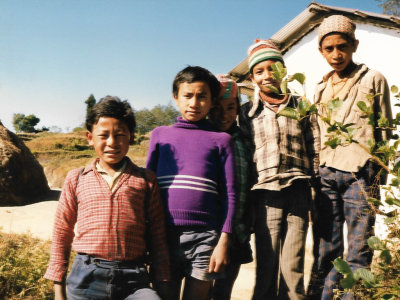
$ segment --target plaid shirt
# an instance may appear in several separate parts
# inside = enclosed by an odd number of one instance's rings
[[[244,136],[248,148],[252,151],[256,174],[257,179],[253,179],[254,184],[252,189],[265,189],[278,191],[291,185],[294,180],[302,178],[308,179],[317,174],[319,165],[318,154],[320,148],[319,133],[316,118],[306,118],[299,121],[278,115],[267,103],[263,103],[260,99],[256,98],[253,103],[251,102],[244,104],[241,108],[239,117],[240,127]],[[280,106],[278,112],[285,107],[297,108],[297,97],[290,95],[288,101]]]
[[[239,242],[243,243],[247,239],[250,234],[249,231],[244,223],[244,214],[246,207],[247,196],[248,188],[248,170],[249,166],[248,159],[248,153],[242,139],[241,133],[239,128],[235,126],[234,130],[231,135],[233,139],[234,143],[235,162],[236,184],[236,201],[235,210],[234,225],[235,233],[239,241]]]
[[[148,209],[150,245],[156,280],[164,281],[169,279],[169,263],[165,232],[165,220],[164,211],[157,181],[154,173],[146,170],[146,182],[141,176],[140,169],[127,158],[128,165],[116,184],[115,188],[111,192],[106,182],[97,171],[95,165],[97,160],[85,168],[78,181],[79,168],[69,172],[66,178],[56,213],[53,234],[50,263],[44,278],[56,281],[62,281],[66,275],[71,248],[78,253],[83,253],[107,260],[134,260],[142,258],[146,249],[145,238],[145,219],[144,202],[148,188]],[[74,227],[76,223],[75,234],[74,239]]]

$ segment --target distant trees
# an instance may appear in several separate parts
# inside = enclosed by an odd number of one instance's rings
[[[157,105],[150,110],[147,108],[135,111],[136,125],[137,123],[136,131],[139,135],[143,135],[151,131],[156,127],[164,125],[170,125],[174,123],[179,113],[171,103],[167,105]],[[86,107],[86,117],[88,114],[96,103],[96,99],[92,93],[85,101]],[[79,131],[84,130],[81,126],[73,129],[73,131]]]
[[[22,132],[32,133],[38,131],[34,128],[40,121],[40,119],[34,115],[33,114],[26,116],[25,115],[20,113],[17,113],[13,115],[13,126],[17,133]],[[43,127],[43,129],[48,130],[47,128]]]
[[[88,115],[91,110],[96,103],[96,100],[93,94],[91,94],[87,99],[85,102],[86,106],[87,104],[86,111],[86,119]]]
[[[142,109],[137,111],[135,111],[135,115],[137,126],[136,130],[138,134],[144,134],[151,131],[155,128],[159,126],[166,125],[170,125],[174,123],[179,113],[172,104],[166,105],[168,106],[162,105],[158,105],[154,107],[154,108],[150,110],[146,109]]]
[[[383,8],[383,13],[392,15],[396,16],[400,16],[400,0],[375,0],[381,4],[377,5]]]

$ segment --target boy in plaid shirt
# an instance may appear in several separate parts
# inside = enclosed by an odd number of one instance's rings
[[[154,271],[154,285],[161,293],[165,286],[164,282],[169,281],[169,264],[165,232],[165,216],[155,173],[138,168],[126,155],[133,140],[136,125],[133,111],[128,102],[115,97],[107,96],[99,101],[88,114],[86,122],[87,131],[86,136],[90,145],[94,147],[98,158],[83,169],[75,169],[68,173],[56,212],[50,262],[45,277],[55,282],[55,299],[66,299],[66,293],[69,300],[80,299],[160,299],[156,292],[150,288],[150,278],[144,263],[146,246],[150,248]],[[77,253],[71,272],[65,281],[71,249]],[[146,245],[146,230],[148,233],[150,245]]]
[[[272,65],[278,61],[284,64],[282,54],[271,42],[257,39],[255,44],[248,49],[248,60],[251,80],[257,85],[259,92],[255,93],[255,99],[243,105],[239,116],[240,126],[245,137],[249,148],[252,152],[256,175],[252,187],[252,198],[255,202],[256,219],[254,224],[256,249],[256,278],[253,299],[304,299],[304,285],[303,281],[305,244],[308,222],[308,213],[310,202],[310,181],[316,176],[318,168],[318,158],[319,140],[317,124],[306,118],[299,122],[277,114],[286,107],[296,108],[298,98],[290,94],[276,94],[269,86],[279,90],[280,84],[272,75]]]

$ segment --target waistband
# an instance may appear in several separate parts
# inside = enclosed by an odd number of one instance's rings
[[[144,258],[141,258],[133,260],[107,260],[83,253],[78,253],[76,257],[76,258],[80,259],[86,263],[87,264],[94,264],[100,267],[107,268],[133,269],[141,267],[144,267],[145,263],[144,262]]]

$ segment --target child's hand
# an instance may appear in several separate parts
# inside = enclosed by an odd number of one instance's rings
[[[228,251],[229,245],[229,236],[226,232],[222,232],[217,245],[216,246],[211,256],[210,260],[209,269],[209,273],[215,272],[216,273],[222,272],[227,264],[229,263]]]
[[[66,299],[65,283],[63,282],[54,282],[54,295],[55,295],[54,299],[57,300],[66,300],[67,298]]]

